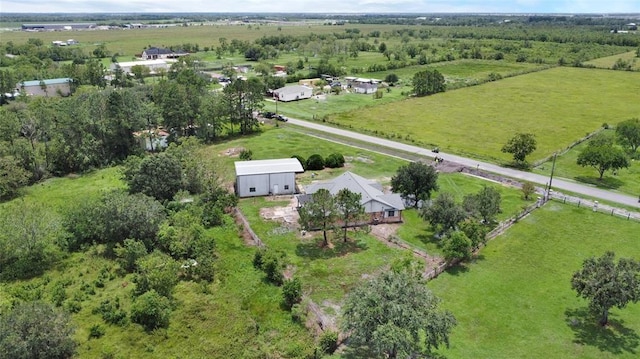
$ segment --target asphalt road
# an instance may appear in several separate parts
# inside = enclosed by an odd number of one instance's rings
[[[355,132],[323,125],[312,122],[289,118],[289,123],[295,125],[311,129],[378,145],[422,156],[434,157],[435,155],[431,150],[386,139],[371,136]],[[601,189],[591,186],[574,182],[563,178],[554,177],[552,181],[552,190],[569,191],[574,193],[633,207],[640,208],[640,203],[638,197]],[[439,152],[437,156],[447,161],[455,162],[465,166],[475,168],[513,178],[538,184],[543,186],[548,185],[549,177],[537,174],[499,166],[494,164],[483,162],[473,159],[445,153]]]

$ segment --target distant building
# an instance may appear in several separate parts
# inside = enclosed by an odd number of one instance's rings
[[[164,70],[169,71],[170,65],[167,61],[159,59],[154,60],[144,60],[127,62],[115,63],[110,64],[110,70],[113,72],[119,66],[125,74],[132,74],[131,68],[135,66],[142,66],[147,67],[152,75],[158,73],[159,70]]]
[[[158,151],[168,147],[168,142],[167,140],[170,134],[165,131],[157,129],[153,130],[145,130],[132,133],[139,143],[145,150],[150,151]]]
[[[174,51],[170,49],[154,47],[152,47],[145,50],[142,54],[142,59],[146,60],[163,59],[173,59],[188,55],[189,53],[182,51]]]
[[[16,85],[16,90],[28,96],[68,96],[71,92],[71,85],[72,79],[68,78],[57,78],[55,79],[24,81]]]
[[[83,29],[92,29],[96,27],[96,23],[43,23],[41,24],[22,24],[22,30],[29,31],[63,31]]]
[[[298,100],[311,98],[313,94],[313,89],[309,87],[305,86],[294,85],[290,86],[283,87],[273,91],[274,99],[284,102],[294,101]]]
[[[376,92],[378,88],[377,84],[365,83],[357,83],[353,85],[352,86],[353,90],[355,93],[366,94],[371,94]]]
[[[295,174],[304,172],[302,165],[296,158],[285,158],[283,159],[257,160],[235,162],[236,178],[236,182],[235,186],[236,192],[239,197],[247,197],[286,194],[292,194],[296,193],[296,185]]]

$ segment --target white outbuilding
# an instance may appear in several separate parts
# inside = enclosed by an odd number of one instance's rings
[[[286,102],[298,100],[311,98],[313,94],[313,89],[309,87],[301,85],[295,85],[283,87],[273,91],[274,100],[275,99],[279,101]]]
[[[282,159],[256,160],[235,162],[236,180],[235,186],[236,192],[239,197],[247,197],[273,195],[292,194],[296,193],[296,185],[295,174],[304,172],[302,165],[296,158],[286,158]]]

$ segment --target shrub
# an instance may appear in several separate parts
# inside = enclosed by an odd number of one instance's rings
[[[318,154],[312,154],[307,160],[306,164],[306,169],[309,170],[320,170],[324,169],[325,162],[322,156]]]
[[[536,186],[529,182],[525,182],[522,186],[521,190],[523,194],[524,199],[527,200],[529,199],[531,195],[535,193],[536,188],[534,187]]]
[[[131,318],[132,322],[140,324],[148,331],[158,328],[167,328],[169,325],[169,321],[171,310],[169,301],[167,298],[160,295],[154,290],[151,290],[136,298],[131,307]]]
[[[329,354],[333,354],[336,349],[337,349],[338,345],[338,333],[333,331],[328,330],[324,332],[320,337],[319,342],[319,347],[324,353]]]
[[[261,269],[266,275],[266,279],[276,285],[281,285],[284,280],[283,270],[286,265],[285,262],[285,255],[283,252],[266,249],[260,249],[254,254],[253,264],[256,269]]]
[[[327,157],[325,163],[326,167],[331,168],[336,168],[343,167],[345,162],[344,156],[341,154],[337,153],[333,153]]]
[[[252,158],[252,151],[249,149],[243,149],[239,155],[240,160],[247,161],[251,160]]]
[[[101,326],[98,324],[95,325],[93,325],[90,329],[89,335],[89,339],[94,338],[99,338],[105,335],[105,329]]]
[[[303,170],[305,170],[307,169],[307,165],[306,160],[304,157],[297,155],[293,155],[292,158],[296,158],[301,164],[303,168]]]
[[[132,239],[124,239],[123,245],[117,244],[115,248],[116,260],[119,265],[123,269],[128,272],[132,272],[135,268],[135,264],[138,259],[143,257],[147,254],[147,250],[143,242]]]
[[[282,289],[283,293],[284,304],[287,309],[291,309],[293,305],[299,303],[302,298],[302,288],[300,280],[297,278],[292,278],[294,279],[285,281]]]

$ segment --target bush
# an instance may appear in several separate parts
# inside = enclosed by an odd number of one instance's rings
[[[108,299],[100,303],[99,307],[93,309],[92,312],[94,314],[100,314],[102,318],[106,323],[111,324],[122,326],[126,325],[127,321],[127,315],[124,310],[120,309],[119,298],[115,298],[117,299],[113,302]]]
[[[521,190],[523,194],[524,199],[527,200],[529,199],[532,194],[534,194],[536,189],[534,184],[533,184],[529,182],[525,182],[522,186]]]
[[[307,165],[306,160],[304,157],[297,155],[293,155],[292,158],[296,158],[301,164],[303,168],[303,170],[305,170],[307,169]]]
[[[117,258],[116,261],[120,266],[123,269],[128,272],[133,272],[135,269],[135,265],[137,260],[147,255],[147,250],[143,242],[132,239],[125,239],[123,245],[117,244],[115,248],[115,253]]]
[[[306,169],[309,170],[320,170],[324,169],[325,162],[322,156],[318,154],[312,154],[307,160],[306,165]]]
[[[261,269],[266,275],[266,279],[272,283],[280,286],[284,280],[283,270],[286,266],[285,255],[283,252],[266,249],[260,249],[254,254],[253,264],[256,269]]]
[[[345,160],[343,155],[338,153],[333,153],[326,158],[325,163],[326,167],[331,168],[339,168],[344,166]]]
[[[97,338],[96,339],[101,337],[104,336],[105,332],[105,329],[101,326],[98,324],[94,325],[90,328],[89,337],[89,339],[93,338]]]
[[[291,309],[293,305],[299,303],[302,298],[302,288],[300,280],[297,278],[293,278],[295,279],[285,281],[282,289],[283,293],[283,298],[286,309]]]
[[[252,151],[249,149],[243,149],[239,155],[239,159],[244,161],[248,161],[252,159]]]
[[[160,295],[155,290],[151,290],[136,298],[131,307],[131,318],[132,322],[140,324],[148,331],[158,328],[167,328],[169,325],[169,320],[171,312],[170,303],[168,299]]]
[[[324,332],[320,337],[319,342],[319,347],[321,351],[327,354],[333,354],[338,346],[338,333],[333,331],[328,330]]]

